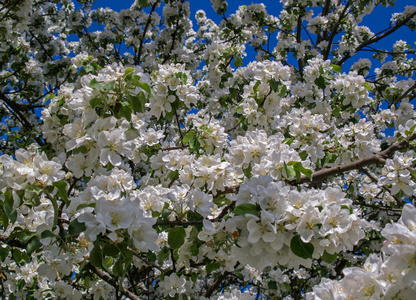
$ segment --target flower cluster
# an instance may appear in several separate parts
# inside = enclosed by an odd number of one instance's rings
[[[390,299],[394,298],[403,299],[411,299],[415,293],[414,282],[415,266],[414,256],[416,249],[416,238],[414,233],[416,221],[416,208],[412,205],[406,204],[403,209],[401,218],[398,222],[387,225],[382,231],[382,235],[386,240],[382,249],[383,256],[374,254],[370,255],[365,262],[362,268],[348,268],[343,271],[344,275],[343,280],[337,281],[323,278],[320,284],[313,288],[313,292],[307,294],[307,299],[318,299],[335,298],[346,299],[351,298],[366,299]]]
[[[395,1],[349,1],[281,0],[284,9],[275,17],[268,6],[258,3],[241,6],[231,13],[225,0],[211,0],[214,10],[222,16],[219,24],[199,9],[193,25],[189,0],[136,0],[130,7],[116,12],[109,8],[95,8],[91,1],[22,1],[3,1],[0,11],[0,130],[0,276],[1,296],[6,299],[184,299],[328,299],[374,299],[389,298],[412,299],[415,285],[415,224],[416,178],[415,49],[410,34],[386,47],[380,41],[404,29],[416,30],[416,8],[408,5],[401,14],[395,14],[384,29],[364,26],[360,21],[378,6],[388,5]],[[373,60],[358,54],[372,51]]]

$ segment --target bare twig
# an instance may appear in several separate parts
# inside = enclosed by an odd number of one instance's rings
[[[113,278],[106,273],[100,270],[89,262],[84,266],[91,271],[106,282],[111,285],[119,291],[123,295],[128,297],[133,300],[140,300],[141,298],[128,290],[124,288],[120,288],[120,286],[116,279]]]
[[[416,16],[416,11],[415,11],[404,19],[396,23],[397,24],[390,29],[384,32],[384,33],[374,37],[362,43],[356,48],[354,52],[357,52],[367,46],[377,42],[382,39],[391,34],[407,23],[407,22],[415,16]],[[342,65],[345,61],[351,57],[350,53],[349,55],[344,56],[341,60],[336,63],[338,65]]]

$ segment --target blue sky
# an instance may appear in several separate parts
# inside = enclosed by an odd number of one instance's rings
[[[407,5],[412,5],[416,4],[416,0],[397,0],[395,6],[384,7],[380,6],[375,9],[371,14],[364,17],[363,21],[360,25],[368,26],[375,34],[389,26],[391,16],[394,13],[402,12]],[[275,16],[279,16],[282,6],[279,0],[265,0],[261,1],[245,0],[228,0],[228,9],[225,15],[227,16],[233,13],[242,5],[249,5],[253,3],[263,3],[266,7],[267,12]],[[380,48],[390,50],[394,42],[400,39],[404,40],[412,44],[415,39],[416,33],[406,28],[400,28],[393,36],[389,36],[373,46]],[[195,23],[195,13],[200,9],[205,10],[207,17],[219,24],[223,18],[215,12],[212,7],[211,1],[207,0],[202,1],[196,0],[190,0],[191,20]],[[119,1],[101,1],[97,0],[93,8],[103,7],[107,7],[117,11],[124,9],[128,9],[134,1],[123,0]],[[244,60],[244,65],[249,62],[255,60],[255,52],[248,47],[247,50],[247,56]],[[361,52],[360,57],[367,57],[371,59],[372,53]],[[271,40],[271,46],[274,46],[276,42],[275,37],[275,33]],[[373,67],[379,67],[380,63],[374,62]],[[353,63],[356,59],[355,59],[346,64],[348,66]],[[91,30],[95,30],[92,26]]]

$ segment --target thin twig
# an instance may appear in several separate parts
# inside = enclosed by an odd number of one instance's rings
[[[116,290],[119,290],[121,294],[128,297],[133,300],[140,300],[141,298],[128,290],[124,288],[120,288],[120,286],[116,279],[113,278],[90,263],[89,262],[84,266],[91,271],[106,282],[113,286]]]

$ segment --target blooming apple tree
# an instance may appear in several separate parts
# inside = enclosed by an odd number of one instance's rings
[[[0,294],[3,299],[307,299],[412,299],[416,289],[416,201],[416,122],[413,101],[416,97],[414,35],[383,48],[379,42],[405,29],[410,33],[416,28],[416,6],[409,6],[371,28],[359,24],[374,9],[394,5],[395,0],[281,0],[283,8],[278,16],[271,15],[264,4],[241,5],[236,12],[228,12],[225,0],[212,0],[213,9],[224,18],[217,25],[201,10],[191,16],[189,2],[182,0],[136,0],[127,10],[94,9],[90,0],[19,0],[0,3],[0,108],[2,132],[0,166]],[[257,54],[246,61],[247,50]]]

